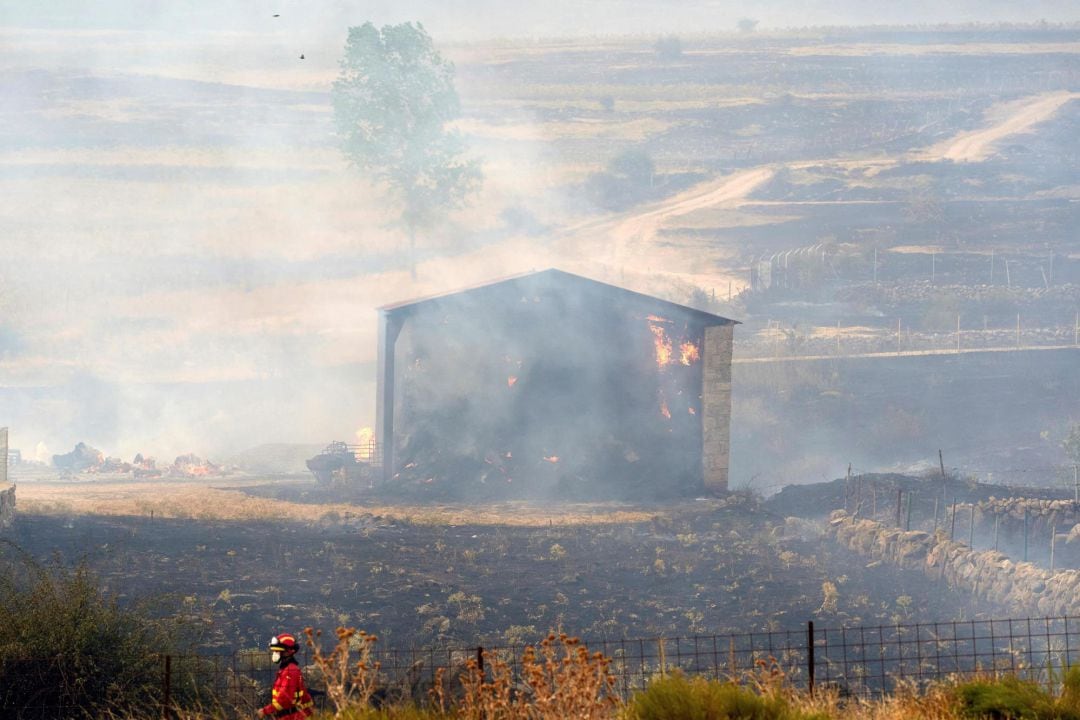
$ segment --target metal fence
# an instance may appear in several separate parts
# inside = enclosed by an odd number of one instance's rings
[[[664,638],[585,641],[588,650],[610,658],[609,671],[616,677],[616,693],[625,700],[653,678],[676,671],[719,680],[746,681],[751,673],[767,674],[778,669],[792,686],[813,692],[825,687],[844,695],[870,697],[892,692],[900,683],[922,687],[932,682],[992,675],[1013,675],[1058,692],[1066,669],[1080,662],[1080,617],[1052,617],[827,628],[817,628],[812,621],[799,630]],[[275,670],[265,652],[248,652],[237,654],[168,655],[160,657],[160,687],[156,696],[165,717],[169,708],[201,708],[218,716],[250,717],[268,701]],[[493,665],[503,662],[515,677],[521,677],[524,644],[413,650],[377,648],[371,658],[379,662],[379,699],[411,699],[423,703],[441,670],[446,691],[451,695],[471,660],[491,679]],[[8,697],[0,706],[14,718],[76,717],[83,709],[47,703],[15,703]],[[327,704],[316,677],[309,673],[309,685],[318,707]]]
[[[1080,617],[1056,617],[913,624],[818,630],[813,633],[814,658],[812,668],[817,683],[835,686],[843,692],[874,695],[893,690],[899,681],[921,686],[930,682],[983,675],[1012,675],[1038,683],[1050,691],[1057,691],[1065,670],[1080,659]]]
[[[932,682],[990,674],[1008,674],[1036,682],[1050,690],[1056,690],[1065,669],[1080,662],[1080,617],[1053,617],[828,628],[815,627],[813,622],[798,630],[770,632],[585,642],[591,652],[599,651],[611,660],[610,670],[617,678],[617,688],[624,700],[655,676],[677,670],[720,680],[744,680],[749,673],[766,673],[774,668],[783,672],[788,683],[806,690],[828,685],[844,694],[874,696],[894,691],[898,683],[922,685]],[[438,667],[452,677],[471,657],[483,666],[484,659],[499,658],[519,673],[523,646],[492,646],[433,651],[380,650],[377,654],[387,684],[416,691],[431,687]]]

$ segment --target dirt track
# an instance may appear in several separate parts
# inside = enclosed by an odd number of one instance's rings
[[[1015,111],[1008,115],[1002,122],[980,130],[960,134],[956,137],[933,146],[920,158],[926,160],[951,160],[957,162],[973,162],[987,159],[995,143],[1009,136],[1025,132],[1033,126],[1050,118],[1067,103],[1080,97],[1080,93],[1062,92],[1038,95],[1010,104],[1010,108],[1015,107]]]

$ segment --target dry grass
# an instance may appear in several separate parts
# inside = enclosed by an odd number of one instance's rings
[[[580,640],[564,635],[551,634],[540,643],[539,649],[527,647],[523,654],[521,671],[524,687],[516,686],[511,666],[500,657],[484,656],[490,665],[490,682],[475,660],[470,660],[462,682],[465,692],[461,702],[456,709],[458,717],[464,720],[561,720],[565,718],[584,720],[599,720],[612,717],[621,704],[614,693],[615,678],[609,671],[610,660],[601,653],[590,653]]]
[[[218,487],[213,484],[182,481],[118,482],[81,481],[71,483],[25,484],[18,486],[18,508],[27,514],[134,516],[206,520],[247,521],[287,519],[299,522],[328,521],[373,515],[395,520],[434,525],[497,525],[530,527],[643,522],[657,516],[658,511],[645,511],[607,504],[570,504],[541,507],[524,503],[501,503],[484,506],[423,506],[338,503],[311,504],[249,496],[240,490]],[[231,487],[265,481],[226,480]]]
[[[312,660],[321,673],[327,694],[335,708],[335,719],[344,716],[352,707],[367,707],[376,688],[376,681],[381,663],[372,660],[373,647],[377,640],[376,636],[353,628],[337,627],[335,646],[328,652],[323,652],[320,641],[321,633],[309,627],[304,630],[307,645],[312,651]],[[354,665],[350,659],[354,652],[359,656]]]

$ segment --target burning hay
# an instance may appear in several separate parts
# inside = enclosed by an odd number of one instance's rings
[[[211,476],[222,476],[230,473],[228,469],[192,454],[178,456],[172,464],[159,468],[155,459],[138,453],[130,463],[114,457],[108,457],[102,452],[80,441],[71,452],[53,456],[53,465],[64,474],[94,474],[117,475],[129,474],[136,478],[143,479],[164,477],[179,478],[195,478]]]

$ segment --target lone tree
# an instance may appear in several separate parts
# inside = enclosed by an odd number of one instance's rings
[[[753,33],[756,29],[758,24],[758,20],[746,17],[738,19],[737,26],[739,32],[745,34]]]
[[[465,158],[465,144],[460,135],[445,126],[459,115],[460,105],[454,85],[454,66],[434,49],[432,39],[420,23],[383,26],[380,31],[370,22],[350,28],[338,78],[331,89],[334,113],[342,151],[351,164],[384,189],[401,209],[400,222],[409,237],[410,270],[416,278],[416,231],[432,225],[448,211],[463,205],[468,196],[479,188],[482,178],[478,160]]]
[[[683,50],[683,44],[681,39],[677,36],[673,35],[661,37],[654,43],[653,48],[661,59],[668,60],[675,60],[681,57]]]

